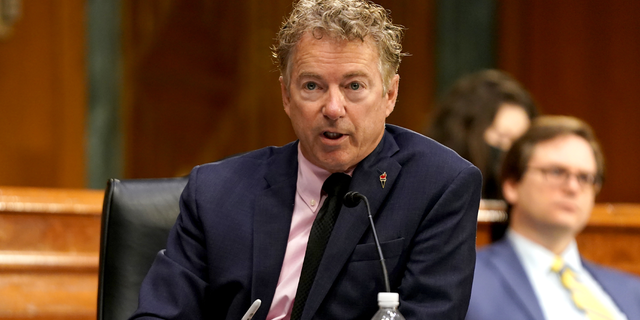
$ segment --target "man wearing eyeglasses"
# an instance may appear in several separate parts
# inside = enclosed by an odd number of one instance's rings
[[[471,300],[466,320],[530,319],[541,320],[571,320],[640,319],[640,278],[595,265],[582,259],[577,248],[575,237],[586,225],[595,202],[595,197],[603,184],[604,164],[602,153],[594,134],[587,124],[575,118],[559,116],[547,116],[536,119],[528,131],[512,145],[503,162],[501,176],[504,197],[510,206],[509,228],[505,238],[483,249],[478,252]]]

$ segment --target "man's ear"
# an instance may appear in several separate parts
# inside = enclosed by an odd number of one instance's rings
[[[390,82],[389,87],[385,96],[387,100],[386,113],[387,118],[390,114],[391,114],[394,109],[398,94],[399,86],[399,81],[400,77],[397,73],[392,79]]]
[[[281,92],[284,110],[287,115],[290,116],[290,97],[288,88],[286,85],[282,76],[281,77],[280,75],[279,80],[281,87]]]
[[[502,191],[504,199],[510,204],[513,205],[517,203],[518,199],[518,182],[512,179],[508,179],[503,182],[502,187]]]

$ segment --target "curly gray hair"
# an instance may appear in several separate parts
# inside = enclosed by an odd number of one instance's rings
[[[290,79],[290,73],[289,64],[296,45],[306,31],[311,31],[315,37],[320,38],[325,34],[335,39],[351,41],[357,39],[363,41],[370,36],[378,49],[380,60],[377,66],[381,74],[385,93],[388,89],[392,78],[396,74],[403,55],[401,42],[403,34],[403,27],[392,23],[389,13],[382,7],[370,1],[364,0],[301,0],[296,3],[289,17],[283,24],[276,38],[277,43],[272,46],[272,53],[275,63],[278,67],[286,85],[288,87]]]

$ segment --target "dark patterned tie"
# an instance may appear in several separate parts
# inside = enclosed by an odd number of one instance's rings
[[[327,197],[312,225],[303,263],[292,312],[291,320],[300,320],[309,292],[314,280],[327,243],[329,239],[342,205],[344,195],[348,192],[351,177],[343,173],[335,173],[326,179],[321,189],[327,193]]]

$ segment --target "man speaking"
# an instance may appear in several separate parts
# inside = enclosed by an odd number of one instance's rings
[[[400,294],[400,311],[408,319],[464,319],[469,301],[475,258],[475,230],[482,178],[479,170],[450,150],[419,134],[399,127],[385,124],[385,120],[393,110],[398,94],[402,28],[392,24],[386,9],[367,1],[357,0],[300,0],[279,31],[273,53],[279,68],[283,105],[299,140],[281,147],[270,147],[194,168],[180,200],[180,214],[170,234],[166,249],[160,252],[143,283],[134,319],[222,319],[239,320],[257,298],[263,302],[253,319],[370,319],[377,310],[376,294],[386,289],[365,206],[348,208],[342,205],[344,194],[354,190],[368,198],[388,270],[391,290]]]

